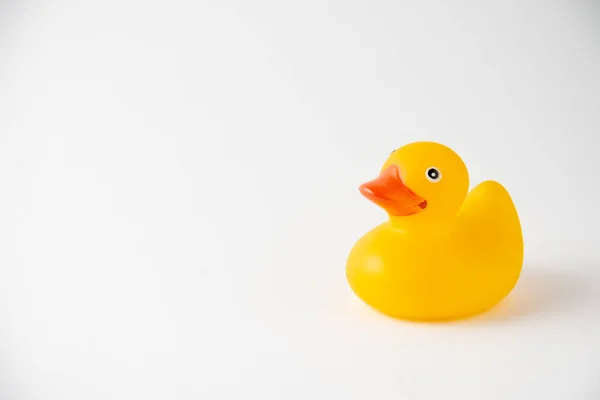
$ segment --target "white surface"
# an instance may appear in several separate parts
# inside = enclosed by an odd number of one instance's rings
[[[0,392],[2,399],[86,400],[103,399],[279,399],[283,398],[404,399],[597,399],[600,394],[600,258],[598,247],[599,204],[597,143],[600,126],[600,52],[599,9],[590,2],[420,2],[118,1],[3,2],[0,12],[0,240]],[[469,166],[473,183],[496,178],[509,189],[521,214],[526,243],[525,273],[512,296],[495,311],[470,321],[445,325],[419,325],[390,320],[365,307],[350,291],[345,280],[345,257],[356,239],[383,219],[382,211],[359,196],[357,185],[374,176],[392,148],[421,138],[440,141],[456,149]]]

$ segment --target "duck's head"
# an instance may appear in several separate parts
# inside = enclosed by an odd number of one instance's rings
[[[414,142],[392,151],[377,178],[360,186],[360,191],[365,197],[381,207],[388,213],[393,224],[399,226],[405,226],[414,222],[428,220],[442,221],[455,216],[464,200],[468,190],[469,180],[467,168],[459,156],[451,149],[443,145],[432,142]]]

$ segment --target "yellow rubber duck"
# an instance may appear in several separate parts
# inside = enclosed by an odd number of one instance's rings
[[[351,251],[347,261],[347,279],[352,289],[365,303],[387,315],[403,319],[428,321],[457,319],[477,314],[493,307],[508,295],[518,281],[523,263],[523,238],[518,214],[507,190],[495,181],[484,181],[468,193],[469,179],[467,168],[459,156],[450,148],[434,142],[414,142],[392,152],[383,167],[378,178],[359,187],[362,195],[385,210],[390,218],[360,238]]]

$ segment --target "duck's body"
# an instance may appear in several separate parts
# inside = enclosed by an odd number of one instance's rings
[[[461,318],[481,312],[494,306],[510,292],[519,278],[523,259],[523,244],[519,217],[508,193],[498,182],[488,181],[479,185],[468,194],[456,212],[450,213],[443,212],[427,214],[428,208],[436,207],[427,199],[427,208],[405,215],[397,215],[399,211],[390,216],[390,220],[376,227],[361,238],[350,252],[347,264],[347,278],[352,289],[363,301],[382,312],[395,317],[416,320],[439,320]],[[383,202],[376,186],[372,183],[365,195],[374,199],[378,204]],[[386,181],[379,190],[388,193],[392,184]],[[422,199],[417,193],[428,192],[424,186],[420,192],[410,192]],[[428,195],[435,202],[435,192]],[[452,170],[451,166],[447,166],[447,176]],[[412,186],[420,186],[416,180]],[[386,196],[386,201],[395,196]]]

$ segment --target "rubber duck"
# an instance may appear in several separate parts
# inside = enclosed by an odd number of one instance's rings
[[[388,219],[360,238],[349,254],[346,267],[347,280],[354,293],[368,305],[386,315],[407,320],[426,321],[451,320],[473,316],[492,308],[509,294],[518,281],[522,268],[524,252],[522,232],[518,213],[508,192],[499,182],[484,181],[469,191],[469,173],[463,161],[450,147],[434,142],[413,142],[397,149],[390,154],[377,178],[360,186],[360,194],[387,212]]]

